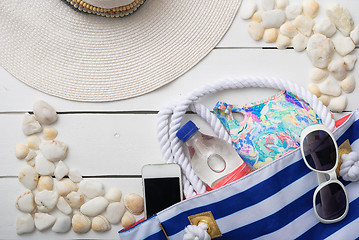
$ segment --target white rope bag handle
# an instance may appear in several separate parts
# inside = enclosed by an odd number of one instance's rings
[[[183,116],[189,110],[196,113],[206,121],[212,128],[218,137],[230,143],[231,139],[224,127],[216,116],[212,113],[204,106],[195,101],[206,95],[215,93],[219,91],[230,89],[254,87],[267,88],[271,88],[290,92],[307,102],[323,121],[323,122],[332,132],[335,126],[332,115],[317,97],[303,87],[289,81],[273,78],[249,76],[227,79],[206,85],[194,91],[177,103],[173,103],[161,109],[158,115],[158,138],[163,156],[164,160],[168,163],[177,163],[182,167],[183,177],[183,186],[185,197],[188,198],[197,194],[206,192],[205,185],[197,176],[193,170],[189,161],[183,151],[180,141],[176,136],[176,132],[179,130]]]

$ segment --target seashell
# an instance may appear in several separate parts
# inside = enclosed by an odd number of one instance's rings
[[[263,11],[256,11],[251,18],[251,20],[256,22],[261,23],[262,21],[262,17]]]
[[[39,100],[35,102],[33,106],[33,111],[36,119],[42,124],[48,125],[53,123],[56,122],[58,117],[56,111],[53,109],[54,108],[44,101],[40,100]]]
[[[38,181],[37,189],[40,191],[47,190],[53,190],[53,188],[54,182],[52,177],[50,176],[40,176],[39,180]]]
[[[38,132],[41,132],[42,128],[42,127],[38,121],[36,120],[34,116],[29,114],[30,113],[25,113],[22,123],[22,129],[24,134],[27,135],[31,135]]]
[[[351,39],[352,39],[355,44],[359,44],[359,26],[357,26],[357,28],[356,26],[350,34]]]
[[[55,161],[63,160],[66,158],[67,154],[67,148],[68,148],[66,144],[60,141],[54,140],[50,140],[52,141],[45,141],[41,143],[39,147],[41,152],[44,156],[44,157],[50,161],[54,162]]]
[[[58,132],[54,127],[48,126],[43,128],[42,135],[45,140],[52,140],[56,138],[58,134]]]
[[[332,96],[340,96],[342,91],[341,91],[340,87],[335,79],[331,76],[329,76],[325,81],[319,84],[318,83],[321,92],[324,94]]]
[[[98,215],[92,219],[92,223],[91,227],[93,231],[98,232],[105,232],[110,230],[111,229],[111,225],[107,218],[101,215]]]
[[[28,165],[25,165],[20,171],[18,177],[19,181],[28,189],[33,190],[36,188],[38,181],[38,174],[34,168]]]
[[[21,214],[18,215],[16,219],[16,231],[18,235],[20,235],[26,233],[32,233],[35,228],[34,221],[32,215],[28,213],[26,214],[21,213]]]
[[[276,5],[278,9],[285,10],[286,7],[288,6],[289,2],[288,0],[276,0]]]
[[[58,233],[63,233],[68,232],[71,228],[71,220],[70,216],[64,215],[60,215],[59,217],[58,215],[55,223],[52,228],[52,231]]]
[[[296,17],[302,13],[302,4],[298,3],[289,3],[291,4],[287,6],[285,10],[285,12],[287,19],[292,20],[296,18]]]
[[[340,35],[336,35],[332,40],[335,47],[335,49],[340,55],[344,56],[348,54],[354,50],[355,46],[355,45],[350,37],[345,37]]]
[[[121,201],[122,193],[120,189],[116,188],[113,188],[109,189],[105,195],[105,198],[110,202],[119,202]]]
[[[340,84],[341,89],[346,93],[350,93],[354,91],[356,83],[355,84],[355,79],[353,75],[351,74],[347,76]]]
[[[29,151],[29,149],[27,145],[23,144],[16,144],[15,149],[15,154],[16,158],[20,159],[19,160],[23,159],[28,155]]]
[[[142,213],[144,209],[144,198],[139,195],[135,193],[129,193],[131,194],[126,194],[124,197],[124,204],[127,210],[133,214],[136,215],[138,215]]]
[[[35,196],[35,201],[37,205],[37,209],[42,212],[50,212],[56,205],[57,204],[59,195],[58,194],[56,191],[52,191],[44,190],[40,192],[38,192]]]
[[[264,11],[266,11],[274,9],[275,5],[275,0],[262,0],[261,3],[261,5]]]
[[[287,22],[283,24],[280,28],[280,32],[281,34],[290,38],[292,38],[298,34],[296,33],[298,33],[296,28],[292,23],[287,21]]]
[[[256,12],[257,8],[257,4],[253,1],[247,1],[243,3],[240,9],[240,15],[242,19],[246,20],[252,17],[252,15]]]
[[[312,0],[304,0],[302,8],[303,10],[303,14],[306,16],[313,18],[317,16],[319,8],[319,4],[316,1]]]
[[[314,66],[320,68],[326,68],[334,52],[334,46],[331,40],[324,35],[318,33],[314,33],[309,39],[307,44],[307,48],[306,50],[309,57],[309,58]]]
[[[55,169],[54,174],[57,180],[60,181],[62,178],[68,174],[69,170],[65,163],[64,162],[60,160],[57,164]]]
[[[315,83],[319,83],[325,80],[329,75],[329,71],[328,71],[324,69],[314,67],[314,69],[313,67],[310,73],[310,79]]]
[[[278,49],[286,49],[291,43],[291,39],[288,37],[281,34],[279,34],[276,42],[276,45]]]
[[[67,215],[68,215],[72,213],[72,209],[71,207],[65,199],[61,196],[60,196],[57,203],[56,207],[62,212]]]
[[[35,215],[34,220],[36,228],[40,231],[42,231],[51,227],[55,223],[56,219],[55,217],[46,213],[35,213]]]
[[[30,191],[26,191],[19,196],[18,197],[16,201],[16,205],[17,209],[25,213],[31,213],[35,210],[36,206],[34,201],[34,197],[32,192]]]
[[[319,97],[319,100],[324,104],[322,105],[328,106],[330,102],[330,96],[323,94]]]
[[[315,24],[313,28],[314,33],[319,33],[324,35],[328,37],[328,38],[332,37],[335,33],[336,32],[336,28],[334,24],[328,19],[327,18],[323,18],[319,20],[315,23]]]
[[[37,155],[35,151],[30,149],[29,152],[25,158],[26,161],[28,162],[32,160],[34,160]]]
[[[78,170],[76,169],[70,169],[68,175],[68,176],[70,179],[71,180],[76,183],[82,181],[82,176]]]
[[[75,209],[79,209],[84,203],[85,196],[81,193],[73,191],[72,190],[65,198],[65,199],[70,206]]]
[[[89,179],[85,179],[79,183],[79,192],[83,193],[85,196],[91,199],[98,196],[103,196],[105,192],[104,189],[104,187],[102,183],[95,180]]]
[[[345,65],[343,59],[338,59],[331,61],[329,65],[328,64],[328,69],[334,77],[338,80],[343,80],[346,76],[346,72]]]
[[[335,97],[331,98],[330,103],[328,106],[329,109],[334,112],[338,112],[339,113],[344,111],[347,105],[347,99],[346,95],[342,95],[338,97]]]
[[[56,189],[59,195],[63,196],[67,195],[71,192],[73,191],[77,191],[78,189],[78,188],[77,184],[76,184],[69,179],[68,178],[64,178],[56,183]]]
[[[135,217],[130,213],[131,212],[126,211],[123,216],[121,220],[122,227],[125,228],[126,228],[134,224],[136,221]]]
[[[326,7],[326,13],[329,19],[344,36],[349,36],[349,35],[353,28],[354,24],[353,20],[348,10],[338,3],[329,3]]]
[[[298,33],[292,40],[292,44],[295,51],[300,52],[305,50],[307,46],[308,38],[303,35],[304,34]]]
[[[27,138],[28,147],[35,150],[39,150],[39,146],[41,142],[41,139],[35,134],[31,135]]]
[[[297,29],[300,32],[304,35],[308,37],[310,37],[312,33],[312,30],[314,23],[313,19],[307,16],[302,15],[298,15],[293,22],[293,24]]]
[[[317,97],[319,98],[321,95],[321,93],[319,87],[315,84],[313,83],[309,83],[307,87],[308,90]]]
[[[263,12],[262,17],[262,24],[264,28],[279,28],[285,21],[285,15],[283,11],[278,9],[274,9],[276,10],[271,10]]]
[[[108,200],[107,200],[103,197],[96,197],[84,203],[80,208],[81,213],[82,213],[88,216],[93,217],[98,215],[104,211],[107,207],[109,204]]]
[[[248,24],[248,32],[252,39],[256,41],[261,40],[263,36],[264,30],[263,25],[262,27],[261,23],[260,23],[253,21]]]
[[[118,224],[123,216],[126,210],[125,206],[124,206],[123,202],[114,202],[109,204],[106,210],[106,216],[110,223],[114,224]]]
[[[90,230],[91,226],[91,222],[90,218],[84,215],[78,211],[76,211],[72,218],[72,225],[74,232],[79,233],[86,233]]]
[[[356,55],[348,55],[344,57],[343,58],[343,59],[345,67],[346,70],[349,71],[353,70],[355,63],[357,59]]]
[[[268,28],[270,29],[265,29],[264,32],[263,36],[263,40],[268,43],[272,43],[276,41],[278,37],[278,30],[275,28]]]
[[[55,166],[53,162],[49,161],[40,154],[36,156],[35,161],[35,168],[37,172],[41,175],[51,175],[53,174],[55,170]]]

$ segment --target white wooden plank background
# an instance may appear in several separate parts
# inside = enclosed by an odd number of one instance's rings
[[[122,226],[113,224],[111,231],[99,234],[91,231],[83,235],[76,234],[71,231],[65,234],[57,234],[47,231],[17,236],[15,229],[15,219],[18,212],[15,206],[16,197],[23,188],[16,178],[18,172],[24,162],[16,159],[13,154],[15,143],[25,143],[26,139],[21,130],[21,123],[24,112],[31,111],[33,102],[38,99],[42,99],[50,103],[59,113],[59,121],[54,125],[59,131],[58,139],[63,141],[69,145],[69,154],[66,163],[69,167],[78,168],[84,176],[97,178],[104,183],[107,188],[115,186],[121,188],[124,193],[134,192],[141,193],[140,169],[144,164],[162,162],[156,131],[156,114],[162,106],[170,101],[178,100],[192,90],[201,86],[206,83],[230,77],[236,77],[244,75],[258,75],[274,77],[291,80],[302,86],[306,86],[310,82],[309,75],[311,64],[305,52],[298,53],[291,49],[282,50],[274,49],[263,49],[263,47],[274,47],[274,44],[267,44],[262,41],[256,42],[249,38],[246,27],[248,23],[237,16],[229,31],[215,49],[196,66],[177,80],[151,93],[138,97],[121,101],[105,103],[85,103],[69,101],[44,94],[31,88],[14,78],[0,67],[0,124],[1,128],[0,147],[0,191],[2,198],[2,206],[0,210],[0,239],[12,239],[19,238],[24,239],[105,238],[110,239],[117,238],[117,232]],[[264,98],[278,92],[271,89],[243,89],[241,90],[229,90],[205,98],[200,101],[211,109],[218,99],[239,105]],[[359,24],[359,5],[356,0],[336,0],[348,8],[354,17],[355,24]],[[353,111],[359,107],[359,91],[357,87],[354,92],[348,95],[349,101],[347,111]],[[335,0],[318,0],[320,4],[320,14],[318,18],[323,15],[325,5]],[[192,115],[186,118],[195,118],[204,132],[211,133],[210,129]],[[359,79],[359,64],[357,63],[353,73]],[[343,114],[335,114],[336,119]],[[359,56],[357,48],[354,53]]]

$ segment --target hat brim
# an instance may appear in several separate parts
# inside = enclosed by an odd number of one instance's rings
[[[240,4],[240,0],[223,0],[219,1],[197,0],[148,0],[131,16],[116,19],[101,17],[75,11],[61,0],[34,0],[30,1],[18,0],[0,0],[0,64],[16,78],[34,88],[51,95],[71,100],[95,102],[111,101],[125,99],[141,95],[154,90],[176,79],[195,65],[213,49],[224,35],[230,26],[236,14]]]

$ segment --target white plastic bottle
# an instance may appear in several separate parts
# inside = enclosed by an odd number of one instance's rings
[[[206,135],[200,132],[195,124],[191,121],[188,121],[176,134],[181,141],[185,143],[189,150],[191,164],[193,169],[201,180],[210,187],[212,188],[220,181],[228,175],[232,173],[233,177],[225,183],[231,182],[247,174],[251,171],[232,146],[232,145],[223,140],[216,137]]]

